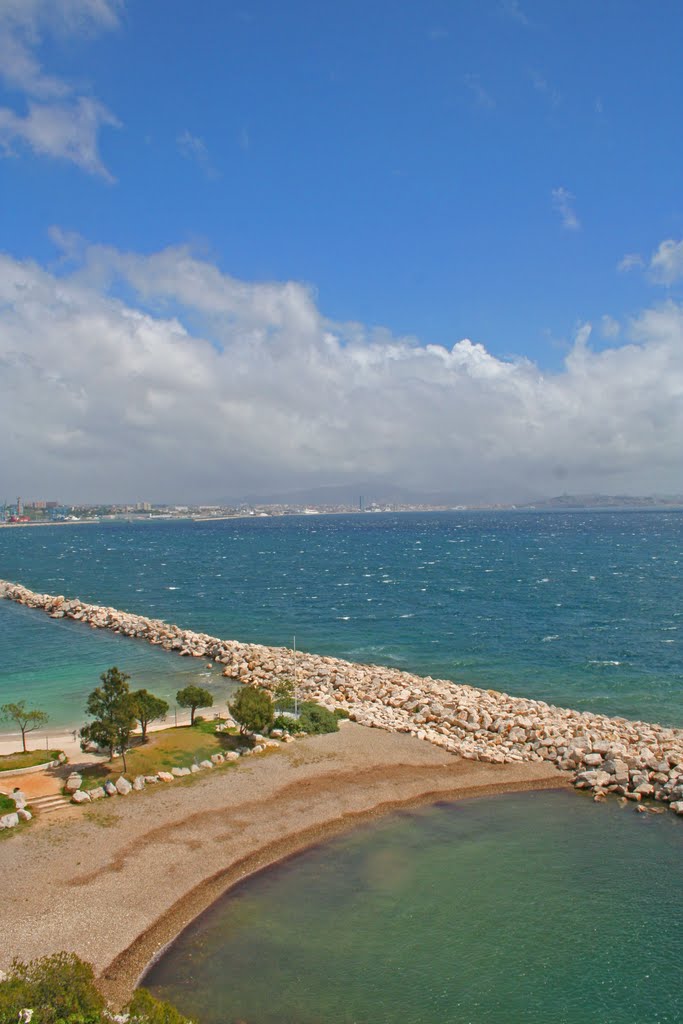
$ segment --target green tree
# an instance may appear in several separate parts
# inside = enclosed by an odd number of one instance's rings
[[[177,702],[180,707],[191,709],[191,725],[194,725],[195,713],[198,708],[205,708],[212,707],[214,702],[213,696],[210,691],[195,685],[191,685],[178,691],[176,695]]]
[[[88,742],[93,741],[101,746],[109,747],[111,759],[118,750],[122,755],[124,773],[126,769],[125,753],[130,744],[130,736],[136,720],[134,700],[128,684],[129,676],[113,667],[100,675],[102,685],[91,692],[87,700],[86,713],[93,717],[92,722],[83,727],[80,734],[83,747]]]
[[[134,714],[140,725],[142,742],[146,742],[147,729],[151,721],[165,718],[169,708],[168,702],[150,693],[145,689],[141,689],[132,693]]]
[[[281,704],[289,704],[294,695],[294,683],[289,678],[285,678],[279,680],[273,691],[273,700],[276,708],[279,708]]]
[[[272,700],[267,692],[252,686],[245,686],[239,690],[229,709],[233,717],[240,724],[240,731],[244,734],[248,732],[263,732],[272,726],[274,718],[274,708]]]
[[[46,724],[49,718],[46,712],[36,709],[27,709],[25,700],[14,703],[10,703],[0,706],[0,712],[4,720],[16,722],[21,731],[23,751],[27,751],[26,742],[26,734],[35,730]]]

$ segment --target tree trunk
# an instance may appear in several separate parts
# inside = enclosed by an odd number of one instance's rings
[[[20,726],[22,737],[23,752],[27,751],[25,735],[26,731],[25,727]]]
[[[191,726],[195,725],[194,724],[194,719],[196,708],[197,707],[192,706],[191,709]]]
[[[125,754],[125,748],[123,747],[122,746],[121,753],[123,765],[123,772],[125,773],[127,772],[127,768]]]

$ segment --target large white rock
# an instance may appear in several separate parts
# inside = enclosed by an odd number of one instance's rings
[[[71,799],[73,803],[79,804],[87,802],[91,802],[91,797],[88,791],[76,790],[72,795]]]
[[[134,778],[133,785],[133,789],[136,791],[140,791],[145,789],[145,777],[141,775]]]
[[[181,777],[186,776],[191,774],[190,769],[186,767],[182,767],[174,766],[171,770],[172,775],[176,777]]]
[[[89,791],[91,802],[105,797],[105,792],[104,787],[100,786],[94,788]]]
[[[0,817],[0,828],[4,829],[16,827],[19,823],[19,817],[17,812],[11,812]]]
[[[209,760],[204,760],[199,763],[199,767],[205,769],[211,769],[214,767],[213,763]]]
[[[25,808],[21,808],[17,810],[17,814],[20,820],[27,821],[32,820],[32,813]]]
[[[174,778],[173,774],[165,771],[160,771],[157,773],[160,781],[165,782],[173,782]]]
[[[68,776],[65,786],[67,793],[73,793],[78,790],[79,790],[82,784],[82,777],[79,773],[73,772]]]
[[[111,780],[107,780],[104,785],[104,789],[106,794],[111,797],[117,795],[118,791],[116,786]]]
[[[124,776],[120,776],[117,780],[115,784],[117,792],[121,795],[128,795],[132,789],[132,785]]]
[[[211,760],[215,766],[216,765],[224,763],[225,759],[224,755],[221,753],[217,753],[211,756]]]

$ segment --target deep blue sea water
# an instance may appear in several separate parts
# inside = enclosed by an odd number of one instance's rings
[[[683,512],[607,512],[557,513],[511,512],[378,514],[240,519],[212,523],[170,522],[0,530],[0,575],[31,587],[154,616],[224,637],[289,647],[295,634],[299,648],[358,661],[380,663],[585,709],[683,726],[683,582]],[[134,677],[133,682],[170,693],[205,666],[77,624],[64,624],[0,601],[0,701],[23,696],[49,706],[57,720],[79,722],[83,696],[96,683],[99,672],[115,662]]]

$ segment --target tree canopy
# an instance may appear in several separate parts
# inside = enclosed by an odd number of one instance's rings
[[[191,709],[191,725],[194,725],[195,715],[197,708],[205,708],[212,707],[214,702],[213,694],[208,690],[195,685],[190,685],[178,691],[176,697],[177,702],[180,707]]]
[[[121,753],[124,769],[126,770],[125,752],[130,744],[130,735],[134,727],[136,719],[134,697],[128,685],[129,676],[122,672],[115,666],[100,675],[102,685],[91,692],[87,700],[86,707],[87,714],[93,717],[93,721],[82,728],[81,733],[82,746],[91,740],[101,746],[108,747],[112,758],[117,751]]]
[[[238,722],[242,733],[253,732],[263,732],[272,726],[274,718],[274,708],[272,700],[267,692],[252,686],[245,686],[239,690],[229,708],[234,719]]]
[[[133,712],[140,725],[142,742],[146,741],[147,728],[151,722],[160,719],[164,719],[169,709],[168,702],[152,694],[143,688],[132,693],[133,705]]]
[[[49,718],[47,713],[38,709],[30,709],[26,707],[26,702],[22,700],[18,702],[5,704],[0,707],[0,713],[5,721],[15,721],[21,730],[23,751],[27,751],[26,742],[26,734],[32,732],[48,722]]]

